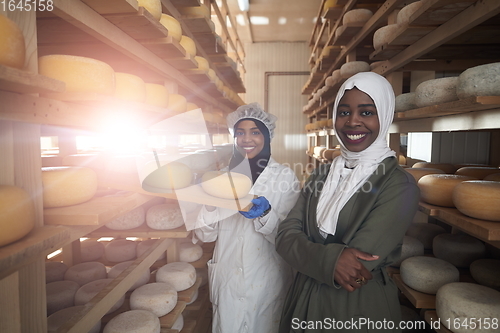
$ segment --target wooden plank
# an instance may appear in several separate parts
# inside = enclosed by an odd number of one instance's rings
[[[65,89],[65,83],[45,76],[22,70],[2,65],[0,65],[0,90],[26,94],[46,92],[63,92]]]
[[[141,39],[140,42],[145,47],[158,56],[163,59],[167,59],[176,58],[182,57],[183,58],[187,56],[186,52],[182,46],[175,40],[170,36],[157,39]]]
[[[457,209],[451,208],[444,208],[439,210],[438,218],[442,221],[450,225],[458,228],[473,236],[481,239],[487,241],[500,241],[500,223],[476,219],[467,216],[461,213]]]
[[[436,26],[445,23],[474,3],[477,0],[471,0],[467,1],[461,0],[458,1],[442,0],[425,1],[409,19],[409,23],[412,25],[432,25]]]
[[[163,38],[168,36],[168,30],[143,7],[139,7],[139,9],[136,13],[128,14],[121,14],[105,15],[104,17],[130,36],[135,39],[153,38]]]
[[[213,33],[205,33],[201,34],[196,34],[195,37],[197,42],[206,54],[215,54],[219,55],[222,54],[227,54],[226,48],[222,42],[222,40],[217,34]]]
[[[197,277],[195,284],[191,287],[183,291],[179,291],[178,294],[178,301],[182,301],[188,303],[192,301],[201,284],[202,277]]]
[[[210,18],[203,16],[182,16],[182,19],[192,33],[196,35],[196,34],[203,33],[215,33],[214,29],[214,24],[211,20]]]
[[[170,1],[174,6],[179,7],[189,7],[200,6],[200,0],[170,0]]]
[[[44,216],[45,224],[50,225],[102,225],[123,214],[149,201],[154,199],[154,197],[138,193],[127,192],[125,193],[120,193],[114,196],[95,197],[84,203],[65,207],[51,208],[44,209]]]
[[[2,247],[0,247],[0,278],[3,278],[11,274],[22,267],[38,259],[41,254],[50,252],[56,250],[61,242],[69,241],[70,237],[70,232],[63,228],[52,226],[44,226],[42,227],[38,227],[33,230],[27,235],[18,241]]]
[[[127,230],[112,230],[104,226],[88,234],[88,237],[98,238],[103,237],[119,237],[124,238],[128,237],[149,238],[169,238],[173,239],[180,238],[185,238],[189,236],[190,232],[191,231],[187,231],[185,225],[178,228],[167,230],[157,230],[149,228],[147,225],[144,224],[139,227]]]
[[[4,332],[21,333],[21,317],[19,299],[19,272],[15,272],[10,275],[0,279],[0,293],[2,296],[0,299],[0,332]]]
[[[402,280],[400,274],[392,274],[392,278],[395,283],[400,290],[408,299],[413,305],[414,307],[419,309],[423,308],[430,309],[435,309],[435,295],[427,294],[417,291],[407,286]]]
[[[334,41],[333,41],[332,45],[339,46],[346,45],[361,31],[365,24],[363,23],[359,23],[355,22],[357,23],[351,23],[344,25],[341,26],[336,29],[340,29],[340,32],[336,32]]]
[[[421,201],[419,203],[418,210],[425,214],[429,216],[438,216],[440,207],[431,205]]]
[[[181,315],[185,308],[186,304],[187,303],[183,301],[179,301],[179,298],[175,307],[171,312],[164,316],[160,317],[159,316],[160,322],[160,324],[162,328],[166,328],[170,329],[178,318]]]
[[[82,0],[82,2],[86,4],[98,13],[103,15],[107,14],[128,13],[136,13],[139,8],[137,0],[108,0],[104,1],[100,0]]]

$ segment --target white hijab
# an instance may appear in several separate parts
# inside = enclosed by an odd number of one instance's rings
[[[339,90],[335,101],[333,113],[333,122],[335,123],[338,105],[345,92],[355,87],[370,96],[376,106],[380,127],[379,133],[376,139],[371,145],[361,152],[352,152],[346,149],[337,132],[335,131],[341,147],[341,154],[333,162],[318,201],[317,214],[318,227],[323,235],[329,234],[334,235],[336,230],[339,214],[342,209],[348,201],[361,187],[377,168],[380,162],[388,157],[397,155],[388,146],[386,137],[394,116],[395,98],[392,86],[384,77],[372,72],[363,72],[355,75],[346,80]]]

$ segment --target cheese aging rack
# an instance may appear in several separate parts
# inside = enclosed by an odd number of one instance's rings
[[[103,118],[126,117],[144,129],[173,115],[170,110],[140,103],[125,103],[95,94],[83,96],[64,95],[64,83],[38,74],[38,57],[48,54],[64,54],[88,57],[103,61],[111,65],[116,72],[121,71],[140,76],[144,81],[162,84],[208,112],[216,109],[226,114],[244,102],[237,94],[244,93],[244,49],[235,30],[225,25],[230,14],[226,2],[204,1],[219,24],[217,34],[207,17],[186,17],[180,13],[183,6],[201,6],[200,0],[162,0],[162,11],[174,17],[181,23],[183,34],[195,40],[198,55],[206,58],[217,77],[223,82],[224,88],[218,87],[206,73],[194,70],[198,65],[195,59],[168,35],[168,31],[134,0],[55,0],[50,2],[51,10],[35,11],[0,9],[0,13],[14,21],[22,31],[26,46],[26,60],[23,70],[0,65],[0,184],[15,185],[26,189],[34,199],[36,210],[36,228],[21,240],[0,248],[0,289],[2,296],[0,303],[0,332],[47,332],[47,323],[45,285],[45,258],[49,254],[62,247],[61,257],[68,266],[78,263],[80,239],[98,232],[103,225],[118,216],[137,207],[159,204],[164,198],[142,193],[122,192],[114,197],[95,197],[89,202],[75,206],[73,213],[43,209],[42,198],[40,136],[59,136],[59,158],[76,152],[73,131],[99,131]],[[58,332],[80,332],[90,329],[129,288],[144,270],[149,270],[163,252],[168,254],[165,262],[178,261],[178,240],[188,237],[191,233],[182,227],[174,230],[159,232],[150,229],[141,231],[140,237],[157,239],[155,245],[139,258]],[[183,332],[203,332],[209,325],[207,289],[193,305],[187,305],[200,285],[199,278],[194,289],[180,293],[178,306],[168,318],[161,318],[163,333],[178,333],[170,327],[181,313],[188,313]],[[207,123],[207,127],[215,133],[226,133],[226,128]],[[204,268],[211,253],[207,252],[195,266]],[[122,108],[122,113],[116,113],[116,108]],[[115,236],[108,230],[105,234]]]

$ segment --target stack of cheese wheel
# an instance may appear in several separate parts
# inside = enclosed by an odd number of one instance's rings
[[[108,64],[94,59],[83,57],[67,55],[48,55],[40,57],[38,62],[39,74],[47,76],[65,82],[66,86],[66,92],[71,93],[96,93],[106,95],[113,95],[115,91],[115,72]]]
[[[475,96],[496,96],[500,95],[500,62],[487,64],[470,68],[461,73],[459,76],[456,90],[458,98],[463,99]]]
[[[211,171],[203,173],[201,187],[208,194],[215,197],[225,199],[235,199],[235,197],[239,199],[247,196],[252,186],[252,182],[250,178],[242,173],[230,172],[230,179],[229,176],[229,172]]]
[[[46,283],[50,283],[51,282],[64,280],[64,275],[68,268],[68,266],[62,262],[58,262],[54,261],[54,262],[47,261],[46,263],[45,261],[45,271]]]
[[[416,238],[405,235],[403,240],[400,259],[392,264],[391,266],[396,267],[400,267],[402,261],[408,258],[416,256],[423,256],[425,251],[423,243]]]
[[[130,266],[134,261],[126,261],[117,264],[110,268],[107,278],[114,279]],[[136,281],[129,289],[129,291],[133,291],[139,287],[144,285],[148,283],[150,279],[150,273],[149,269],[147,269],[138,277]]]
[[[453,198],[453,191],[456,185],[464,181],[475,179],[467,176],[448,174],[429,174],[420,178],[418,182],[418,186],[420,189],[420,196],[423,201],[433,205],[448,207],[454,207]]]
[[[44,208],[68,206],[83,203],[91,199],[95,194],[97,190],[97,174],[93,169],[86,167],[44,167],[42,171],[43,197],[43,204]]]
[[[187,101],[185,97],[183,95],[171,93],[168,97],[168,104],[167,108],[175,115],[176,114],[180,114],[186,112],[187,108]]]
[[[184,35],[183,34],[179,43],[184,49],[187,55],[190,55],[191,57],[195,57],[197,52],[195,42],[189,37]]]
[[[398,24],[408,24],[410,21],[411,16],[419,9],[424,1],[420,0],[422,1],[417,1],[405,6],[399,11],[397,15],[396,22]]]
[[[455,206],[461,213],[474,218],[498,222],[500,221],[500,182],[492,181],[470,180],[472,181],[464,181],[456,186],[453,192],[453,202]]]
[[[92,281],[103,279],[107,277],[106,267],[102,263],[98,262],[86,262],[77,264],[68,268],[64,275],[64,279],[76,282],[81,286]]]
[[[350,25],[357,25],[366,23],[373,15],[372,11],[368,9],[362,8],[357,8],[359,9],[354,9],[349,11],[345,13],[342,19],[342,24],[343,26]]]
[[[444,173],[449,174],[454,174],[457,169],[458,168],[454,165],[450,163],[442,163],[422,162],[417,162],[411,167],[414,168],[428,168],[439,169],[443,171]]]
[[[148,209],[146,216],[146,222],[149,227],[156,230],[169,230],[177,228],[184,224],[184,220],[179,205],[176,203],[164,203],[166,204],[156,205]]]
[[[16,24],[16,23],[0,13],[0,64],[20,69],[23,69],[25,60],[25,53],[26,53],[24,36],[22,32]]]
[[[99,259],[103,256],[104,252],[104,245],[103,243],[96,240],[92,240],[88,239],[84,241],[83,240],[80,244],[80,248],[81,260],[83,262],[95,261]]]
[[[164,161],[160,161],[161,166],[158,168],[156,161],[151,161],[145,165],[143,170],[141,172],[147,175],[144,179],[143,184],[151,187],[163,189],[178,189],[186,187],[191,184],[193,177],[193,173],[187,165],[179,162],[171,162],[165,163]]]
[[[3,232],[0,232],[0,247],[15,242],[28,234],[35,227],[35,206],[28,192],[21,188],[16,186],[6,185],[0,185],[0,228]]]
[[[74,306],[74,298],[77,291],[80,287],[78,283],[68,280],[61,281],[57,281],[51,282],[46,284],[46,293],[47,315],[50,315],[62,309]]]
[[[160,20],[162,12],[162,9],[161,0],[137,0],[138,4],[140,7],[144,7],[156,20]]]
[[[134,290],[130,296],[130,308],[134,310],[146,310],[151,312],[158,317],[161,317],[169,313],[173,310],[177,303],[178,294],[174,287],[171,284],[162,282],[158,282],[154,283],[149,283],[141,286]]]
[[[499,168],[491,167],[475,167],[469,166],[471,167],[462,167],[458,169],[455,173],[458,175],[463,175],[472,177],[481,180],[485,178],[487,176],[491,174],[499,173],[500,169]]]
[[[142,310],[131,310],[119,314],[111,319],[104,328],[103,333],[160,333],[161,329],[161,323],[159,318],[150,311]]]
[[[406,168],[405,171],[411,174],[415,179],[417,183],[421,177],[431,174],[442,174],[446,173],[439,169],[431,168],[415,168],[411,167],[413,168]]]
[[[369,72],[370,70],[370,66],[367,62],[361,61],[353,61],[345,63],[341,66],[340,71],[341,78],[342,78],[346,79],[360,72]]]
[[[464,268],[468,268],[473,261],[483,258],[486,254],[486,248],[483,242],[467,234],[439,234],[433,240],[433,253],[435,257],[445,260],[458,267]]]
[[[172,37],[175,41],[180,42],[182,35],[182,28],[180,23],[173,17],[167,14],[162,14],[160,19],[160,23],[168,30],[168,36]]]
[[[85,306],[81,305],[77,305],[79,306],[74,306],[63,309],[56,312],[50,315],[47,319],[47,333],[56,333],[60,327],[64,325],[74,316],[85,309]],[[101,320],[99,319],[96,323],[87,333],[99,333],[101,329]]]
[[[143,206],[140,206],[135,208],[105,224],[106,227],[113,230],[127,230],[135,228],[141,226],[145,221],[145,216],[146,212]]]
[[[162,108],[167,108],[169,99],[169,93],[168,89],[164,86],[160,84],[146,83],[145,86],[145,103],[151,105],[156,106]]]
[[[340,149],[336,148],[332,149],[325,149],[322,153],[322,158],[328,161],[333,161],[334,158],[338,156],[340,156],[341,152]]]
[[[424,249],[428,250],[432,249],[433,245],[433,240],[436,236],[441,234],[446,233],[445,229],[439,225],[428,223],[412,223],[407,230],[406,235],[418,239],[424,245]]]
[[[459,270],[452,264],[444,260],[436,258],[424,256],[416,256],[405,259],[401,264],[400,272],[403,282],[411,288],[418,291],[429,294],[436,294],[439,288],[446,284],[459,281]]]
[[[146,99],[146,86],[144,81],[139,77],[133,74],[117,72],[115,76],[116,83],[114,96],[117,98],[125,101],[143,103]]]
[[[454,101],[459,99],[458,98],[456,93],[456,89],[458,81],[458,77],[446,77],[437,79],[424,81],[417,86],[415,90],[415,102],[418,107],[423,107],[435,105]]]
[[[200,70],[206,73],[208,73],[208,72],[210,68],[208,60],[205,58],[200,56],[196,56],[194,57],[198,65],[197,70]]]
[[[395,100],[395,112],[402,112],[418,108],[418,107],[415,102],[415,92],[409,92],[411,93],[406,93],[398,95]]]
[[[375,50],[379,49],[379,48],[393,40],[394,36],[399,32],[401,31],[401,25],[397,24],[389,24],[389,25],[382,27],[375,31],[374,35],[373,36],[373,46]]]
[[[179,7],[179,12],[183,15],[189,17],[194,17],[199,16],[210,17],[210,10],[206,5],[202,4],[200,6],[196,6],[182,7],[184,6]]]
[[[113,262],[119,262],[128,261],[136,258],[136,250],[137,242],[131,240],[123,239],[114,239],[105,245],[105,256],[108,261]]]
[[[498,332],[498,326],[488,325],[484,325],[482,329],[470,329],[472,323],[491,323],[500,317],[500,292],[490,288],[477,284],[462,282],[455,282],[443,286],[438,291],[436,295],[436,312],[442,325],[456,333],[472,333],[476,332],[487,333],[491,333]],[[466,323],[467,325],[461,324]]]
[[[498,173],[490,174],[485,177],[484,180],[487,181],[498,181],[496,182],[500,181],[500,172]]]
[[[197,244],[193,244],[190,242],[183,242],[179,244],[179,260],[182,262],[194,262],[198,260],[202,257],[203,253],[203,250],[201,246]]]
[[[496,259],[479,259],[471,263],[470,268],[470,272],[475,281],[482,285],[495,289],[500,291],[500,279],[498,278],[500,275],[500,260]]]
[[[74,301],[76,305],[84,305],[87,303],[96,295],[114,280],[110,279],[104,278],[106,279],[101,279],[90,282],[80,287],[75,294]],[[106,314],[110,313],[116,310],[122,306],[125,300],[125,293],[118,300],[107,312]]]
[[[187,102],[186,109],[188,111],[192,111],[200,108],[199,107],[197,104],[191,102]]]
[[[327,149],[325,146],[318,146],[314,147],[314,157],[319,158],[321,158],[321,156],[323,152],[323,151]]]
[[[187,289],[191,287],[195,284],[196,280],[196,271],[193,265],[185,262],[172,262],[174,263],[169,263],[161,267],[157,270],[156,277],[156,282],[161,282],[168,283],[173,286],[176,291],[182,291]]]

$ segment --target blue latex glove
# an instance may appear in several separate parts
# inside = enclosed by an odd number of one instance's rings
[[[248,212],[240,211],[240,214],[249,219],[253,219],[262,216],[266,210],[270,209],[270,203],[265,197],[261,196],[252,200],[253,205],[249,211]]]

